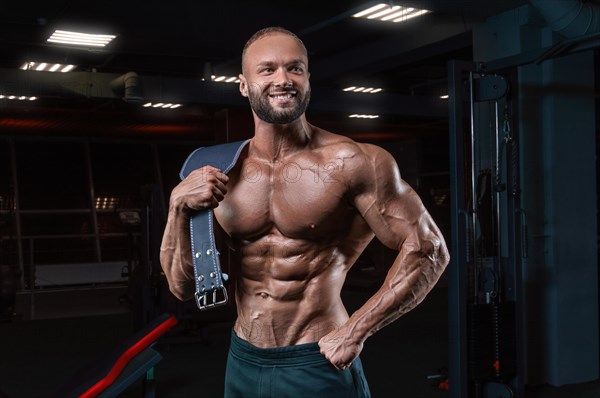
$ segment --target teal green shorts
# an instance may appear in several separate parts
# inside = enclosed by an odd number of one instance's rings
[[[360,359],[359,357],[353,362],[350,368],[343,371],[336,369],[320,352],[318,343],[312,343],[265,349],[256,347],[232,333],[231,343],[227,363],[225,379],[225,398],[366,398],[371,397]]]

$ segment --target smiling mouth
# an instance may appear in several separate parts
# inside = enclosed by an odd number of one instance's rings
[[[286,100],[290,99],[295,98],[297,94],[296,93],[295,91],[289,91],[291,92],[287,92],[281,93],[282,92],[269,94],[269,97],[276,100]]]

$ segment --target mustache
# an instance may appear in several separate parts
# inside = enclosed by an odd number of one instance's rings
[[[253,82],[249,83],[249,87],[250,91],[253,91],[257,93],[265,93],[270,94],[274,92],[286,92],[294,91],[299,92],[298,88],[293,82],[285,83],[286,84],[279,83],[273,84],[275,83],[259,83]],[[264,90],[267,85],[269,86],[268,89]]]
[[[284,85],[286,86],[280,85],[271,87],[268,91],[269,94],[280,93],[296,93],[297,89],[292,85],[294,84],[290,84],[288,85]]]

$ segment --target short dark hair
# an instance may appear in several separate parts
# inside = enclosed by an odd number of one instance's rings
[[[270,27],[262,28],[251,36],[246,43],[243,48],[242,55],[242,72],[244,65],[244,60],[247,50],[253,43],[262,38],[266,36],[279,33],[282,34],[287,35],[295,39],[304,51],[306,54],[307,52],[306,47],[302,41],[297,35],[290,31],[282,27],[276,26],[272,26]]]

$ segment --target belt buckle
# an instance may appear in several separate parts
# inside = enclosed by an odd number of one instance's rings
[[[227,289],[223,286],[212,290],[212,301],[209,302],[208,297],[211,292],[206,292],[202,293],[198,292],[195,293],[195,297],[197,305],[200,310],[203,310],[212,308],[226,304],[228,301]],[[221,290],[223,294],[223,298],[220,300],[217,299],[217,291]]]

